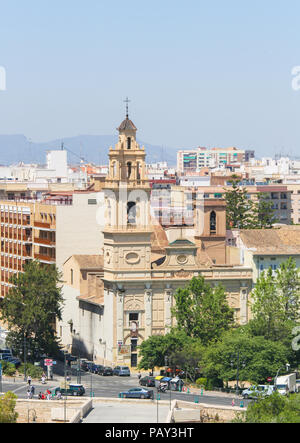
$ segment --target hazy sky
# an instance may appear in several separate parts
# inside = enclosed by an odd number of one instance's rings
[[[7,90],[0,93],[0,134],[23,134],[35,141],[44,141],[82,134],[114,134],[125,113],[124,99],[128,96],[132,101],[130,105],[130,116],[139,129],[138,137],[146,142],[159,145],[179,147],[208,146],[235,146],[255,149],[260,156],[282,151],[300,155],[300,92],[292,89],[292,67],[300,65],[300,0],[246,0],[205,0],[151,0],[109,0],[14,0],[6,1],[0,0],[0,65],[6,69]]]

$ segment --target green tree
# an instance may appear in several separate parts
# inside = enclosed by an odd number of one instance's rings
[[[289,337],[292,329],[300,319],[300,282],[299,269],[297,269],[295,261],[290,257],[287,261],[282,263],[275,273],[270,268],[260,275],[251,296],[251,309],[253,317],[249,325],[254,335],[264,336],[268,339],[275,340],[283,340]]]
[[[269,198],[268,194],[263,193],[259,193],[257,197],[257,202],[254,203],[253,208],[253,218],[254,216],[253,225],[253,229],[271,229],[274,223],[277,223],[278,221],[275,216],[275,211],[273,207],[273,202]]]
[[[261,398],[256,401],[249,404],[246,412],[233,421],[235,422],[252,423],[300,423],[300,399],[299,395],[295,394],[288,397],[283,396],[277,393],[275,393],[270,396],[265,398]]]
[[[247,189],[239,185],[240,180],[235,174],[229,182],[232,186],[232,189],[228,190],[225,190],[226,209],[227,229],[237,228],[240,229],[250,229],[254,228],[256,224],[253,216],[254,204],[247,194]]]
[[[203,369],[203,373],[207,378],[214,379],[221,379],[226,383],[237,379],[238,357],[239,354],[239,380],[265,384],[268,377],[275,377],[279,368],[284,366],[289,359],[292,350],[281,343],[267,340],[263,337],[252,337],[245,328],[239,328],[238,330],[225,333],[221,340],[213,346],[209,346],[204,352],[201,361]]]
[[[213,287],[204,280],[203,276],[198,277],[194,277],[185,288],[180,288],[174,293],[175,305],[172,309],[172,313],[176,320],[177,324],[176,328],[180,331],[184,331],[187,336],[200,339],[201,343],[205,345],[209,342],[216,340],[221,336],[223,332],[233,327],[234,323],[234,311],[228,304],[225,289],[220,285]]]
[[[14,393],[10,392],[8,392],[2,396],[0,396],[0,423],[17,423],[18,413],[15,412],[16,402],[17,397]]]
[[[153,371],[155,367],[160,367],[164,366],[164,358],[166,346],[166,341],[165,336],[160,336],[150,336],[147,340],[143,341],[139,348],[139,356],[142,357],[138,366],[140,370],[141,369],[147,370],[150,369]]]
[[[300,318],[300,271],[297,267],[294,259],[290,257],[288,260],[282,263],[276,272],[275,280],[275,284],[277,291],[279,295],[282,299],[285,313],[285,319],[287,320],[298,321]]]
[[[24,272],[12,277],[10,281],[13,285],[6,296],[3,300],[1,306],[1,319],[5,321],[10,332],[7,337],[7,345],[15,349],[21,356],[24,348],[24,342],[26,339],[26,346],[30,351],[30,359],[33,361],[42,354],[50,354],[54,355],[59,349],[59,344],[55,332],[55,319],[61,319],[61,309],[63,301],[60,285],[60,275],[55,266],[45,266],[36,261],[32,261],[25,265]]]

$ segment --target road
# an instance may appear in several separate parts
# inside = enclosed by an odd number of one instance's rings
[[[85,397],[90,397],[119,398],[119,393],[130,388],[137,387],[139,386],[137,376],[135,375],[128,377],[119,377],[115,376],[111,377],[107,376],[99,376],[94,374],[82,373],[81,378],[81,382],[85,388],[86,392]],[[167,393],[160,393],[161,400],[169,401],[176,399],[191,402],[199,401],[199,402],[208,404],[225,405],[229,406],[232,402],[232,398],[225,394],[219,394],[215,395],[212,393],[207,394],[204,392],[203,396],[171,391],[167,391]],[[14,382],[10,381],[2,381],[2,392],[12,391],[20,398],[26,399],[28,386],[24,381],[18,381]],[[52,381],[48,381],[46,385],[43,385],[39,382],[33,382],[35,389],[35,397],[36,399],[39,392],[44,392],[48,389],[52,389],[59,386],[64,377],[56,377],[58,378]],[[77,377],[73,375],[70,382],[77,383]],[[244,404],[246,407],[250,400],[245,400]],[[156,397],[156,388],[149,388],[153,389]],[[238,401],[236,401],[236,405],[238,406]]]

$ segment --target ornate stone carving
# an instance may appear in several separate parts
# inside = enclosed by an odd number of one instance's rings
[[[187,271],[181,270],[179,271],[174,274],[175,278],[181,278],[186,279],[190,278],[190,280],[193,276],[193,273]]]

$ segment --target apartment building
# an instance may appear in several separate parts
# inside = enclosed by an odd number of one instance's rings
[[[177,156],[177,169],[182,173],[186,173],[198,171],[204,168],[224,168],[231,164],[243,163],[250,157],[254,155],[253,150],[252,153],[234,147],[222,148],[213,148],[209,149],[204,147],[200,147],[195,150],[179,150]]]
[[[232,188],[227,184],[225,185],[188,187],[182,186],[174,186],[169,190],[152,192],[151,203],[152,214],[163,227],[184,225],[193,226],[194,212],[196,208],[196,202],[199,198],[204,200],[217,199],[224,199],[226,190]],[[279,223],[288,225],[291,224],[292,210],[292,191],[285,185],[280,185],[272,184],[263,186],[255,185],[246,185],[244,186],[247,191],[248,198],[254,201],[258,199],[258,194],[262,193],[266,195],[266,198],[272,201],[275,216]]]
[[[97,213],[101,205],[103,193],[73,191],[47,194],[41,201],[14,201],[4,200],[0,201],[1,217],[1,268],[0,272],[1,298],[6,295],[11,285],[9,281],[12,275],[23,271],[25,263],[31,260],[36,259],[45,264],[55,264],[61,271],[64,262],[73,254],[89,253],[94,254],[100,252],[103,245],[103,236],[97,221]]]

